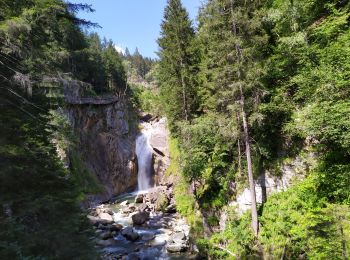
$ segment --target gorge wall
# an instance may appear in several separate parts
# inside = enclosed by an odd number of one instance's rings
[[[137,160],[135,154],[135,143],[137,132],[137,118],[128,105],[127,101],[120,99],[113,99],[109,98],[102,102],[101,99],[96,100],[91,99],[80,102],[71,102],[67,107],[67,114],[78,139],[78,145],[77,149],[81,155],[83,163],[87,170],[94,174],[104,190],[101,194],[88,196],[89,202],[107,200],[112,196],[134,189],[137,185]]]

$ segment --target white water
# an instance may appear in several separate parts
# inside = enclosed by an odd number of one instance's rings
[[[149,139],[151,134],[149,130],[143,130],[136,140],[136,153],[138,161],[138,191],[146,191],[151,188],[153,187],[152,172],[152,150],[153,150],[149,143]]]

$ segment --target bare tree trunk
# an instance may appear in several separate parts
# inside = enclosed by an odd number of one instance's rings
[[[241,82],[239,85],[240,96],[241,114],[243,125],[244,140],[246,149],[246,157],[248,169],[248,175],[250,190],[251,198],[252,226],[255,236],[257,236],[259,231],[259,227],[257,209],[256,197],[255,184],[253,174],[252,162],[251,155],[250,140],[247,119],[244,106],[245,106],[245,101],[243,89]],[[241,73],[240,68],[242,57],[242,51],[239,43],[235,43],[236,52],[238,69],[237,73],[237,77],[240,82],[242,77]],[[232,27],[233,36],[237,37],[237,27],[235,22],[234,9],[234,0],[230,0],[231,5]]]
[[[184,76],[182,71],[181,72],[180,70],[181,78],[182,89],[183,103],[183,109],[186,122],[187,120],[188,122],[188,110],[187,105],[186,90],[186,86]],[[181,71],[184,67],[183,62],[181,59]]]
[[[242,172],[241,157],[241,137],[238,137],[237,145],[238,155],[238,166],[239,176],[242,176]],[[238,111],[237,116],[237,123],[239,127],[239,129],[241,129],[240,122],[240,114]]]
[[[246,155],[248,170],[249,185],[250,187],[251,200],[252,206],[251,204],[252,218],[252,227],[255,235],[257,236],[259,231],[258,217],[257,212],[256,195],[255,188],[255,184],[253,174],[252,164],[251,153],[250,143],[249,132],[246,115],[244,108],[244,95],[243,90],[241,85],[240,84],[241,106],[241,110],[243,125],[244,135],[246,150]]]

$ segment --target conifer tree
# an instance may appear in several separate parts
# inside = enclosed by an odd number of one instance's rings
[[[158,39],[160,63],[158,75],[161,89],[161,95],[166,108],[167,115],[171,123],[177,120],[189,120],[194,109],[194,101],[195,85],[191,73],[195,64],[195,54],[193,50],[192,45],[195,35],[188,13],[182,5],[181,0],[169,0],[165,9],[164,15],[164,19],[161,26],[161,37]]]
[[[259,119],[257,107],[264,92],[262,89],[261,80],[263,69],[260,62],[264,52],[264,45],[267,41],[267,38],[262,27],[260,7],[258,2],[251,1],[231,0],[213,0],[208,2],[207,6],[202,12],[200,18],[200,28],[199,33],[202,44],[202,55],[206,57],[202,61],[202,75],[204,90],[200,93],[205,96],[201,100],[206,100],[204,106],[209,107],[213,107],[213,102],[216,106],[216,108],[220,113],[225,113],[235,121],[236,131],[241,133],[238,137],[237,141],[238,171],[241,172],[241,151],[243,142],[245,147],[246,163],[251,194],[252,210],[252,225],[254,233],[258,235],[258,223],[256,199],[251,150],[251,141],[249,127],[250,123],[254,123],[255,118]]]

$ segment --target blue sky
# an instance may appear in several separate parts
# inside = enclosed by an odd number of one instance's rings
[[[124,48],[127,46],[132,54],[137,46],[142,55],[154,58],[156,57],[157,45],[156,40],[159,36],[160,26],[163,16],[163,11],[167,1],[165,0],[69,0],[70,2],[77,3],[84,3],[91,4],[96,11],[93,13],[79,13],[78,16],[99,24],[103,28],[99,29],[97,28],[93,31],[97,31],[102,38],[112,39],[117,45]],[[202,0],[182,0],[183,4],[190,13],[190,17],[194,20],[197,15],[198,9],[201,5]]]

